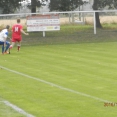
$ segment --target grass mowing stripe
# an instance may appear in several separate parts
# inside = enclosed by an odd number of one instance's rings
[[[112,102],[107,100],[106,100],[93,96],[91,96],[91,95],[80,92],[67,88],[63,87],[59,85],[57,85],[53,83],[43,80],[42,79],[31,76],[30,76],[26,74],[24,74],[20,72],[12,70],[2,66],[0,66],[1,68],[6,70],[10,72],[14,72],[13,73],[21,75],[26,77],[29,78],[39,81],[44,83],[58,88],[64,90],[74,93],[80,95],[90,98],[103,102]]]

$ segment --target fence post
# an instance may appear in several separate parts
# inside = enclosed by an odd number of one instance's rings
[[[43,37],[45,37],[45,31],[43,31]],[[44,16],[44,11],[43,14]]]
[[[94,18],[94,34],[96,34],[96,22],[95,11],[94,11],[93,15],[94,13],[93,18],[94,16],[93,20]]]
[[[43,37],[45,37],[45,31],[43,31]]]

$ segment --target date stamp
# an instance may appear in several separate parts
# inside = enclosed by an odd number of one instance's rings
[[[117,102],[104,102],[104,107],[113,107],[117,106]]]

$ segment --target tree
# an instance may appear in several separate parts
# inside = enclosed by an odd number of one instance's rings
[[[93,6],[93,10],[97,10],[104,9],[106,6],[108,9],[112,9],[117,8],[117,0],[94,0],[93,4],[92,8]],[[99,13],[97,12],[95,13],[96,23],[96,27],[101,28],[102,28],[102,26],[100,22],[99,15]]]
[[[0,8],[2,12],[2,14],[5,14],[14,13],[16,9],[20,6],[19,2],[21,2],[21,0],[0,0]]]
[[[36,0],[31,0],[31,11],[32,13],[36,13],[36,7],[40,7],[41,5],[40,1]]]
[[[101,28],[102,28],[99,17],[99,13],[97,12],[95,12],[96,25],[96,27]],[[98,7],[99,9],[101,2],[100,4],[100,0],[94,0],[93,4],[92,8],[93,6],[93,10],[98,10]]]
[[[31,11],[32,13],[36,13],[36,7],[41,7],[44,3],[45,2],[49,0],[31,0]]]
[[[77,8],[86,3],[85,0],[83,3],[83,0],[50,0],[49,7],[50,11],[73,11]],[[72,19],[72,23],[74,23],[74,13],[70,14],[69,15],[69,19],[70,23]]]
[[[50,0],[49,7],[50,11],[55,11],[53,10],[58,11],[72,11],[79,7],[79,6],[83,5],[84,2],[81,0]]]
[[[0,0],[0,9],[2,12],[2,14],[5,14],[14,13],[16,9],[20,7],[21,5],[22,4],[18,4],[23,0]],[[45,1],[49,1],[47,0],[31,0],[31,5],[27,7],[31,8],[31,12],[34,13],[36,13],[36,7],[41,7],[44,3]]]

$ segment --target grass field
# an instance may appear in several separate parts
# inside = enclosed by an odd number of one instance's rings
[[[0,55],[0,117],[117,117],[117,96],[116,92],[117,86],[117,71],[116,73],[117,65],[117,36],[116,25],[113,24],[111,28],[107,25],[104,26],[104,29],[98,31],[96,35],[93,34],[92,27],[86,26],[82,27],[74,26],[62,26],[61,31],[59,32],[47,32],[45,38],[42,37],[42,33],[30,33],[29,37],[24,37],[20,52],[17,53],[16,46],[11,50],[11,54],[5,55]]]

